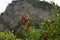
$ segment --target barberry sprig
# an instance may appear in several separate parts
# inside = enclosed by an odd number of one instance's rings
[[[21,25],[25,25],[27,27],[24,27],[24,32],[27,32],[30,25],[30,22],[27,17],[25,12],[22,12],[21,21],[22,19]]]

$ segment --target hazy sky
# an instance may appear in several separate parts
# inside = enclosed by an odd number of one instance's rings
[[[0,0],[0,13],[5,11],[5,10],[9,3],[11,3],[12,0]]]
[[[9,6],[7,5],[13,1],[11,0],[7,0],[3,1],[5,0],[0,0],[0,13],[5,11],[6,7]],[[60,0],[54,0],[56,4],[58,4],[60,7]],[[53,0],[46,0],[44,1],[48,1],[48,2]],[[43,0],[41,0],[41,1],[42,1]]]

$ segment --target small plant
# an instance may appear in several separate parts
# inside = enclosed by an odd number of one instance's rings
[[[9,31],[4,31],[6,32],[0,32],[0,40],[16,40],[17,38],[16,37],[13,33]]]

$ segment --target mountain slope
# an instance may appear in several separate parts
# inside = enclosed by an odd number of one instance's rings
[[[3,28],[3,26],[6,30],[7,28],[10,29],[15,27],[16,28],[19,21],[20,23],[22,13],[24,10],[26,14],[28,19],[37,20],[42,21],[44,17],[47,17],[47,19],[49,15],[48,12],[53,10],[49,10],[51,9],[51,4],[48,3],[44,1],[40,1],[32,0],[33,1],[29,0],[28,1],[26,0],[21,0],[17,1],[14,1],[10,4],[8,6],[5,11],[5,12],[0,15],[0,28],[2,28],[1,31]],[[53,15],[52,13],[51,18]]]

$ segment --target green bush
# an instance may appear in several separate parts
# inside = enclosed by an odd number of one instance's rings
[[[17,39],[16,36],[15,37],[13,33],[9,31],[4,31],[6,32],[0,32],[0,40],[16,40]]]

